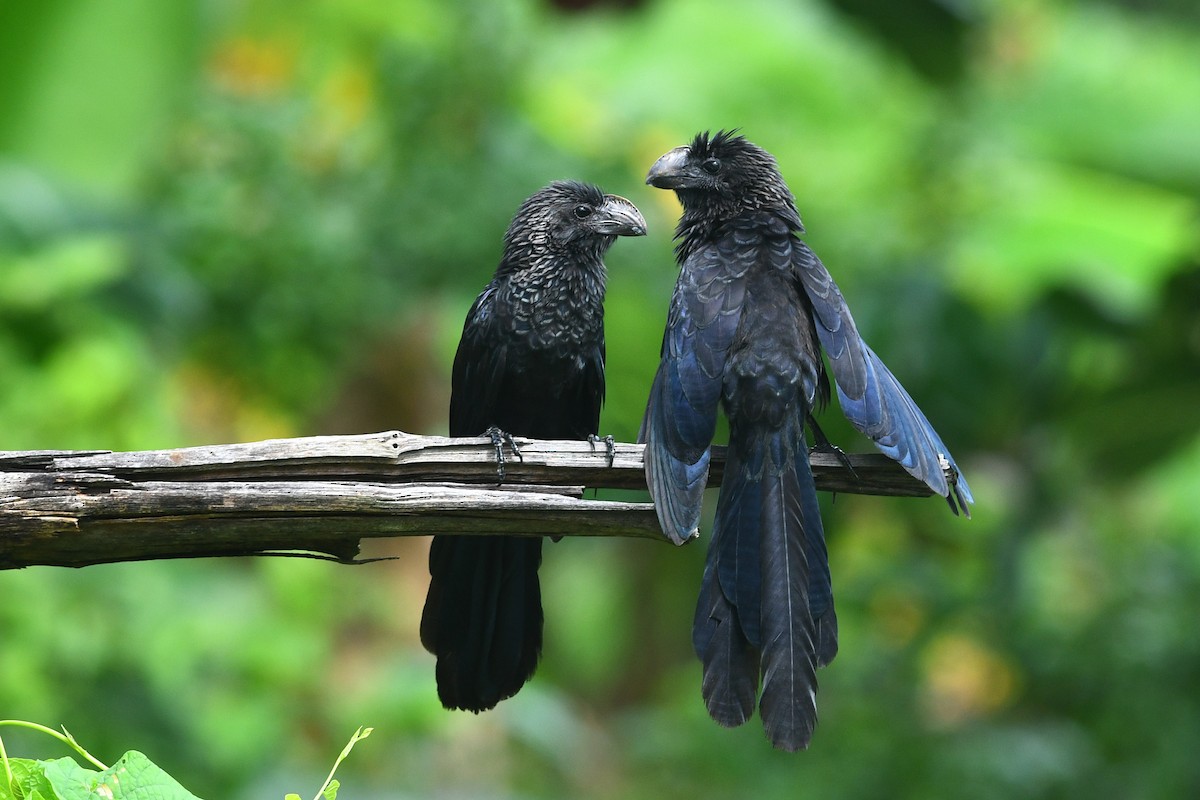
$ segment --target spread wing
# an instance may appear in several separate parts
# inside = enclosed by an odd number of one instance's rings
[[[948,449],[907,391],[860,336],[842,294],[823,263],[802,241],[794,248],[793,267],[797,280],[812,304],[818,336],[828,357],[843,412],[853,425],[872,440],[881,451],[898,462],[911,474],[928,485],[934,492],[947,498],[956,513],[960,509],[969,516],[968,504],[974,502],[971,492]],[[947,481],[942,459],[950,466],[951,481]]]
[[[648,482],[664,531],[679,544],[696,534],[708,469],[708,449],[715,431],[726,361],[739,324],[744,298],[744,278],[755,257],[753,248],[741,247],[736,236],[729,236],[710,246],[693,251],[684,262],[672,299],[662,349],[662,359],[653,383],[639,439],[647,444],[645,457]]]

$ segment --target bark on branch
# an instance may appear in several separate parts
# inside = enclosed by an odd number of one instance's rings
[[[641,445],[617,443],[611,466],[603,443],[517,439],[523,458],[508,458],[504,483],[498,484],[494,448],[486,438],[425,437],[392,431],[369,435],[327,436],[140,452],[66,451],[0,452],[0,570],[36,565],[81,566],[100,563],[167,558],[260,555],[278,553],[322,554],[343,561],[354,561],[361,538],[442,533],[465,534],[630,536],[664,540],[650,503],[584,499],[585,488],[645,489]],[[882,454],[849,455],[853,474],[832,454],[817,452],[810,457],[819,489],[846,493],[927,496],[930,491]],[[724,452],[714,447],[710,487],[719,484]]]

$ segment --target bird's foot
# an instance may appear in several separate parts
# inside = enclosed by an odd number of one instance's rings
[[[858,482],[859,478],[846,452],[832,443],[817,424],[815,420],[810,416],[808,422],[813,434],[814,444],[809,449],[810,455],[815,452],[832,454],[853,477]]]
[[[827,441],[814,443],[809,449],[810,455],[815,452],[832,454],[839,462],[852,476],[858,482],[859,477],[848,456],[841,448]]]
[[[512,453],[519,461],[523,461],[523,456],[511,434],[492,425],[483,435],[489,437],[495,451],[497,466],[497,475],[499,482],[503,482],[506,476],[506,468],[507,460],[504,454],[504,444],[508,446]]]
[[[593,453],[595,452],[596,444],[602,441],[605,443],[609,469],[614,466],[615,459],[615,441],[613,435],[608,435],[601,437],[595,434],[589,434],[587,440]]]

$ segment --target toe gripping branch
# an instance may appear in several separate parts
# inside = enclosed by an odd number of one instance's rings
[[[852,465],[848,456],[841,448],[833,444],[818,425],[815,419],[810,415],[808,420],[809,426],[813,434],[814,443],[810,449],[810,453],[815,452],[829,453],[835,456],[839,461],[857,481],[859,477]]]
[[[596,451],[596,444],[602,441],[605,443],[608,463],[609,468],[613,467],[615,460],[615,441],[613,435],[607,435],[601,438],[596,434],[589,434],[587,440],[593,453]]]
[[[493,425],[483,435],[489,437],[495,451],[497,467],[497,478],[502,484],[506,476],[506,465],[508,461],[504,453],[504,446],[506,444],[518,461],[523,461],[523,456],[511,434]]]

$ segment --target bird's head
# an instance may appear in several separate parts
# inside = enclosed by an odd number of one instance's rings
[[[781,174],[777,163],[771,154],[732,131],[723,130],[712,136],[706,131],[698,134],[690,144],[672,149],[657,160],[648,173],[646,183],[658,188],[675,190],[686,210],[711,212],[725,217],[748,211],[772,210],[796,215],[794,199]]]
[[[646,222],[634,204],[623,197],[604,193],[594,185],[573,181],[556,181],[535,193],[524,202],[514,217],[506,236],[506,244],[521,249],[532,247],[557,251],[580,251],[597,250],[602,254],[617,236],[640,236],[646,233]]]

